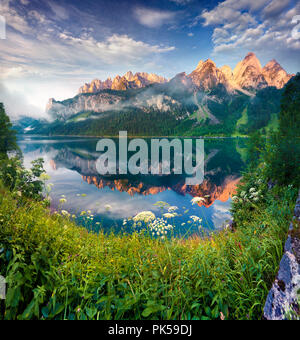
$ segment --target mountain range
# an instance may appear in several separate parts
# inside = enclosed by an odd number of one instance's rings
[[[201,60],[195,70],[189,75],[184,75],[185,81],[196,88],[208,91],[222,83],[228,91],[247,89],[261,89],[269,86],[273,86],[280,89],[290,80],[293,75],[289,75],[276,60],[272,60],[263,68],[254,53],[249,53],[244,60],[238,63],[233,71],[227,64],[219,69],[213,61],[209,59],[204,62]],[[104,81],[97,79],[93,80],[91,83],[87,83],[79,89],[79,93],[95,93],[105,89],[118,90],[124,90],[142,88],[152,84],[169,82],[166,78],[153,74],[143,73],[139,72],[134,75],[130,70],[123,76],[118,75],[113,79],[109,78]]]
[[[104,81],[96,79],[80,88],[78,93],[75,97],[63,101],[49,100],[46,110],[52,122],[40,122],[27,130],[31,133],[74,135],[115,136],[121,130],[127,130],[129,135],[153,136],[158,135],[246,135],[257,129],[264,131],[272,128],[276,128],[282,90],[294,75],[288,74],[277,61],[273,60],[263,67],[254,53],[249,53],[233,70],[228,66],[217,67],[213,60],[200,61],[194,71],[190,74],[180,73],[173,78],[168,80],[161,76],[141,72],[134,74],[129,71],[123,76],[117,76],[113,79],[109,78]]]

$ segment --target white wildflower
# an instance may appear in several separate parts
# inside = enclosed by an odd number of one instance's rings
[[[64,210],[61,211],[61,212],[63,216],[65,216],[69,217],[70,215],[70,213],[68,211]]]
[[[146,222],[146,223],[151,221],[154,220],[155,220],[155,214],[153,212],[149,211],[143,211],[138,214],[133,218],[134,222],[143,221],[141,222]]]
[[[198,222],[201,223],[202,221],[202,219],[197,216],[190,216],[190,217],[194,222]]]

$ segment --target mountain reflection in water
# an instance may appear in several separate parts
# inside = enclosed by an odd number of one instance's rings
[[[91,210],[95,217],[95,221],[101,222],[102,227],[106,230],[120,231],[123,220],[129,218],[142,211],[152,210],[158,217],[161,213],[160,209],[154,205],[157,201],[163,201],[173,206],[177,206],[179,216],[172,223],[176,224],[176,234],[181,235],[186,233],[188,220],[192,214],[203,218],[203,227],[209,229],[219,229],[231,218],[229,213],[231,198],[235,193],[236,186],[239,182],[246,157],[245,146],[245,141],[241,139],[205,139],[205,177],[202,185],[190,186],[185,184],[185,175],[154,176],[150,175],[113,175],[103,176],[99,175],[96,169],[96,162],[100,154],[95,151],[98,139],[86,138],[54,137],[26,137],[19,138],[19,144],[24,154],[25,165],[29,166],[32,160],[41,157],[45,160],[45,169],[51,177],[50,182],[54,184],[51,194],[53,209],[57,209],[61,196],[65,194],[67,201],[63,208],[71,213],[78,214],[82,211]],[[206,202],[200,202],[196,205],[192,205],[191,201],[192,197],[204,197]],[[189,231],[193,233],[198,233],[198,229]],[[105,208],[108,204],[110,207],[109,211]],[[84,193],[86,197],[79,196]]]

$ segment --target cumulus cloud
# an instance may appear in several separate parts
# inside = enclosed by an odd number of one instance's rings
[[[73,46],[77,48],[82,48],[88,52],[108,63],[115,62],[117,58],[117,60],[123,61],[127,59],[130,60],[143,58],[150,54],[155,53],[163,53],[168,52],[174,50],[174,47],[165,47],[157,45],[152,45],[145,43],[141,41],[137,41],[131,38],[127,35],[121,35],[115,34],[109,37],[104,41],[98,41],[90,37],[75,37],[67,33],[62,33],[58,36],[68,45]]]
[[[209,26],[214,28],[212,38],[214,45],[214,49],[213,54],[218,55],[225,53],[229,54],[240,53],[244,53],[248,51],[260,52],[266,55],[273,54],[273,57],[284,57],[287,61],[289,58],[295,62],[296,56],[300,49],[300,41],[292,38],[291,33],[293,28],[292,19],[297,13],[300,13],[300,2],[296,4],[289,0],[260,0],[256,1],[248,0],[227,0],[220,3],[211,10],[204,10],[195,20],[196,24],[202,23],[203,26]]]
[[[134,9],[134,14],[137,20],[140,24],[150,28],[156,28],[160,27],[165,24],[167,24],[173,21],[176,15],[176,13],[171,11],[165,11],[153,9],[139,7]]]

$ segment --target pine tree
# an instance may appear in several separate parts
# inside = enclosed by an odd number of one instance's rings
[[[279,117],[279,130],[272,136],[269,149],[268,162],[268,170],[270,178],[276,182],[283,185],[293,184],[300,187],[300,74],[298,74],[286,85],[282,100],[281,111]]]
[[[8,116],[6,115],[3,103],[0,103],[0,159],[4,159],[8,157],[8,152],[13,151],[18,151],[18,148],[16,140],[16,132],[12,129],[12,125]]]

